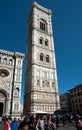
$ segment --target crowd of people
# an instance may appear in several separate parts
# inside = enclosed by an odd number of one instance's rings
[[[50,118],[51,117],[47,117],[47,120],[45,116],[41,115],[37,117],[36,115],[31,115],[33,116],[29,116],[25,118],[23,119],[25,120],[19,121],[15,119],[17,118],[15,118],[12,120],[9,118],[8,117],[4,123],[4,130],[55,130],[56,128],[55,120]]]
[[[68,124],[69,122],[70,124],[73,119],[75,122],[75,126],[77,129],[78,130],[82,130],[82,124],[81,117],[82,119],[81,115],[80,117],[76,115],[77,116],[71,116],[68,114],[62,114],[64,115],[56,114],[58,115],[52,114],[54,115],[45,115],[47,116],[43,115],[36,115],[38,116],[34,115],[31,115],[24,118],[23,120],[19,121],[15,118],[12,120],[9,118],[6,119],[4,123],[4,130],[58,130],[60,120],[62,123],[64,127],[66,123],[68,120]]]

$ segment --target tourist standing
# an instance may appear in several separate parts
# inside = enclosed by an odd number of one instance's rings
[[[10,127],[11,125],[11,130],[17,130],[18,128],[18,122],[15,117],[13,121],[12,120]]]
[[[40,116],[40,117],[37,122],[36,126],[36,130],[45,130],[45,125],[44,121],[43,116]]]
[[[24,121],[20,123],[18,130],[29,130],[29,126],[28,122]]]
[[[11,130],[10,125],[10,120],[11,119],[7,118],[4,124],[4,130]]]

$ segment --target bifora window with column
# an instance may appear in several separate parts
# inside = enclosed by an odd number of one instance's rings
[[[47,23],[44,19],[40,19],[40,30],[46,32],[47,32]]]
[[[49,47],[47,46],[49,46],[48,43],[48,39],[45,39],[42,37],[39,38],[39,43],[43,46]]]
[[[49,60],[50,60],[49,55],[46,55],[44,59],[44,54],[43,53],[40,53],[40,61],[43,61],[45,59],[46,62],[49,63]],[[45,58],[46,58],[46,59]]]
[[[32,5],[32,9],[30,15],[29,13],[28,21],[28,25],[29,27],[31,22],[32,24],[32,33],[28,35],[27,46],[27,55],[26,60],[27,58],[27,63],[29,62],[29,58],[30,58],[32,62],[31,61],[30,68],[27,64],[26,67],[26,77],[25,90],[25,94],[24,99],[25,97],[24,103],[25,101],[24,111],[24,115],[31,113],[32,114],[37,112],[40,111],[44,113],[50,114],[54,113],[55,110],[59,109],[59,107],[57,104],[57,103],[59,104],[59,97],[58,92],[54,89],[57,88],[58,90],[57,82],[57,78],[55,78],[56,69],[54,53],[54,42],[53,35],[51,18],[52,14],[52,11],[40,5],[36,2],[33,2]],[[52,82],[54,82],[56,79],[56,83],[55,84],[53,83],[53,88],[52,86]],[[56,97],[55,98],[55,93],[57,93]],[[52,74],[54,74],[53,78],[52,75]],[[29,29],[28,32],[29,34]],[[29,48],[30,45],[30,50]],[[30,40],[31,38],[31,42]],[[30,92],[29,90],[30,88]],[[56,98],[57,96],[57,100]]]

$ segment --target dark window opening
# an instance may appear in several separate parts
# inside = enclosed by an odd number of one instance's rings
[[[40,61],[43,61],[43,54],[41,52],[40,57]]]
[[[46,58],[46,62],[50,63],[49,62],[49,56],[47,54]]]
[[[48,46],[48,40],[45,40],[45,46]]]
[[[40,28],[43,32],[44,31],[46,30],[45,23],[41,22],[40,23]]]
[[[41,44],[43,44],[43,39],[41,37],[39,40],[40,45]]]

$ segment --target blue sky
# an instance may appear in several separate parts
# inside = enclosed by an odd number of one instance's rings
[[[77,85],[82,83],[82,0],[51,0],[53,1],[48,0],[44,1],[45,0],[36,0],[36,2],[37,2],[43,6],[52,10],[52,14],[53,32],[54,40],[56,57],[56,61],[57,71],[58,81],[59,93],[61,94],[72,88]],[[27,24],[27,20],[31,7],[33,0],[0,0],[0,49],[4,49],[10,51],[16,51],[24,53],[26,53],[26,49],[27,31],[28,28]],[[24,88],[24,82],[25,76],[24,78],[25,68],[25,58],[24,60],[23,72],[23,76],[22,91]],[[23,93],[22,95],[22,102],[23,100]]]

